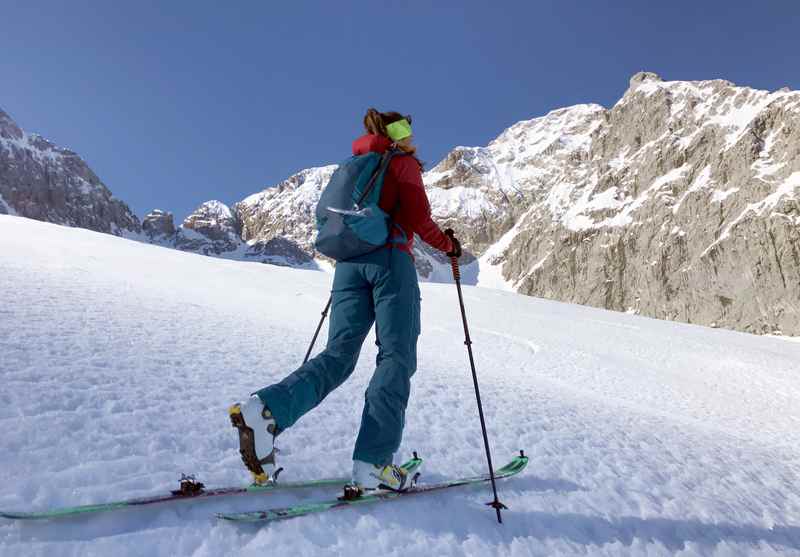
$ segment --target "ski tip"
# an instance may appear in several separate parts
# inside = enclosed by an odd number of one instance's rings
[[[11,520],[40,520],[50,518],[49,516],[40,515],[36,513],[20,512],[16,512],[10,511],[4,512],[0,511],[0,518]]]

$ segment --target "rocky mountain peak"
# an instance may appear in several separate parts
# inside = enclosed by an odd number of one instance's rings
[[[22,131],[7,113],[0,109],[0,138],[16,140],[22,139],[23,135]]]
[[[176,232],[172,213],[163,211],[159,209],[155,209],[146,215],[142,222],[142,230],[150,240],[172,238]]]
[[[4,111],[0,110],[0,200],[0,204],[24,217],[120,235],[126,232],[137,233],[141,230],[139,221],[127,205],[115,198],[98,177],[78,155],[71,151],[60,148],[40,136],[24,132]]]
[[[314,211],[322,189],[326,185],[337,166],[329,165],[304,170],[275,185],[248,197],[235,205],[234,210],[242,227],[242,238],[249,242],[267,242],[277,237],[282,237],[293,242],[310,255],[315,253],[313,243],[316,232]]]
[[[236,219],[228,206],[218,200],[212,200],[203,203],[190,215],[183,222],[180,233],[176,241],[178,248],[187,251],[195,251],[208,255],[218,255],[236,250],[240,244],[240,239],[238,233],[239,228]]]
[[[592,131],[571,138],[556,128],[556,140],[543,140],[548,156],[560,146],[575,146],[574,150],[562,150],[560,158],[533,158],[496,174],[510,178],[497,180],[494,190],[508,190],[512,184],[520,188],[524,215],[498,226],[503,217],[493,219],[496,232],[485,242],[473,245],[480,254],[487,244],[481,272],[500,268],[508,288],[529,294],[653,316],[757,332],[781,331],[800,335],[800,207],[800,92],[771,92],[736,86],[727,81],[667,82],[656,76],[637,73],[623,99],[586,126]],[[472,236],[478,223],[471,222],[467,229]]]
[[[631,89],[635,89],[639,84],[647,82],[663,82],[663,79],[657,74],[653,72],[641,71],[632,76],[629,81],[629,85]]]
[[[222,230],[235,232],[236,224],[233,214],[227,205],[217,200],[211,200],[201,204],[195,211],[184,220],[183,227],[199,230],[206,228]]]
[[[800,334],[800,92],[784,89],[772,92],[737,86],[725,80],[666,81],[650,71],[634,75],[624,96],[610,109],[592,103],[567,107],[512,125],[486,146],[460,146],[423,176],[435,219],[444,227],[454,227],[465,248],[480,259],[465,258],[464,281],[558,300],[749,332]],[[307,169],[230,207],[218,201],[205,202],[175,230],[171,214],[155,210],[145,218],[145,232],[152,242],[220,257],[314,267],[315,206],[336,165]],[[58,197],[105,190],[81,159],[19,129],[0,111],[0,211],[40,206],[61,206]],[[448,280],[448,261],[419,243],[415,249],[417,270],[427,280]],[[42,196],[29,205],[22,191]],[[57,223],[58,212],[40,217]],[[75,214],[94,214],[85,206]],[[13,173],[10,183],[2,173]]]

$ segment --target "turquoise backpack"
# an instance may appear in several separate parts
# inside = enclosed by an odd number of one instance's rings
[[[390,216],[378,206],[385,174],[391,160],[395,156],[403,153],[398,150],[390,150],[382,155],[372,152],[362,155],[355,155],[340,164],[323,190],[316,209],[317,238],[314,245],[317,251],[337,261],[342,261],[368,253],[385,245],[389,240],[391,224]]]

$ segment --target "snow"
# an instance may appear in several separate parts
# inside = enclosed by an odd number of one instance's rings
[[[490,246],[487,250],[478,260],[478,273],[476,285],[480,287],[509,291],[513,291],[514,287],[513,283],[502,276],[502,269],[505,262],[505,252],[513,241],[517,236],[530,215],[535,209],[535,207],[528,210],[524,215],[517,219],[517,223],[496,242]]]
[[[716,190],[713,194],[711,198],[711,203],[721,203],[730,196],[739,191],[739,188],[730,188],[724,191]]]
[[[487,214],[496,214],[501,210],[487,198],[486,192],[479,189],[461,186],[456,186],[448,189],[432,188],[427,190],[429,199],[432,206],[434,218],[457,214],[470,219],[475,219]]]
[[[555,143],[559,143],[563,147],[571,151],[589,148],[591,141],[591,136],[602,124],[602,114],[605,110],[602,106],[595,104],[582,104],[551,111],[544,116],[516,123],[505,131],[488,145],[488,149],[496,154],[516,148],[521,144],[526,157],[532,157],[543,153]]]
[[[441,163],[425,174],[424,178],[434,217],[450,217],[454,215],[471,220],[496,217],[507,212],[510,207],[520,202],[533,191],[541,190],[545,184],[556,184],[547,195],[547,202],[554,214],[561,214],[572,203],[571,195],[580,189],[582,182],[575,183],[564,178],[565,166],[571,157],[580,159],[587,153],[594,133],[603,125],[605,109],[599,105],[587,104],[555,110],[541,117],[519,122],[508,128],[486,147],[458,147]],[[473,177],[468,183],[462,183],[464,175]]]
[[[630,146],[626,145],[619,153],[616,157],[610,160],[608,164],[614,171],[618,172],[628,167],[629,163],[630,164],[628,156],[630,150]]]
[[[710,165],[706,165],[700,173],[696,177],[685,193],[680,198],[673,208],[673,213],[677,214],[682,204],[688,196],[699,191],[701,191],[709,187],[713,182],[711,178],[711,170]],[[737,191],[735,188],[733,191]]]
[[[219,200],[210,200],[201,204],[196,213],[203,213],[203,217],[213,217],[216,222],[227,220],[233,218],[233,214],[228,206]]]
[[[247,197],[239,203],[251,210],[262,209],[270,209],[275,202],[275,196],[279,191],[288,210],[296,206],[315,206],[319,199],[321,190],[327,183],[339,165],[328,165],[328,166],[308,168],[297,173],[282,183]],[[290,194],[287,190],[291,190]]]
[[[17,523],[0,520],[0,555],[299,555],[800,555],[800,404],[800,343],[644,318],[467,286],[464,295],[494,459],[498,466],[522,447],[532,460],[520,477],[498,483],[500,498],[509,508],[500,527],[484,503],[492,498],[488,488],[469,488],[376,506],[345,510],[261,527],[238,527],[210,518],[216,511],[241,511],[313,500],[331,492],[272,494],[125,511],[58,522]],[[209,487],[246,482],[226,412],[228,405],[291,371],[300,361],[329,293],[329,274],[204,257],[111,236],[9,216],[0,216],[0,427],[0,509],[28,510],[141,496],[174,488],[181,472],[195,472]],[[423,329],[400,459],[417,449],[425,459],[424,480],[484,471],[485,461],[454,286],[422,283]],[[376,351],[369,338],[354,376],[279,441],[286,479],[338,475],[346,469]]]
[[[726,149],[733,147],[746,133],[751,122],[774,100],[785,93],[770,94],[764,91],[758,91],[746,88],[738,88],[738,94],[728,99],[723,105],[719,115],[710,117],[707,122],[728,129],[726,137]]]
[[[777,173],[784,167],[786,163],[774,161],[770,154],[777,138],[783,128],[779,130],[775,130],[768,135],[764,142],[764,146],[757,160],[753,162],[752,167],[756,173],[756,178],[769,181],[773,175]]]

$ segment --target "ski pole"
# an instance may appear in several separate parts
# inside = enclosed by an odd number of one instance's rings
[[[305,356],[303,363],[305,364],[309,358],[323,323],[326,317],[332,302],[332,295],[328,301],[321,315],[322,316],[318,325],[315,332],[310,345]]]
[[[471,346],[472,342],[470,338],[466,316],[460,280],[460,273],[457,257],[451,256],[451,264],[453,277],[456,283],[465,337],[464,343],[467,347],[480,420],[492,487],[494,496],[494,500],[486,505],[496,509],[498,523],[502,523],[501,509],[508,509],[505,505],[499,501],[496,486],[490,450],[482,405],[472,350]]]

